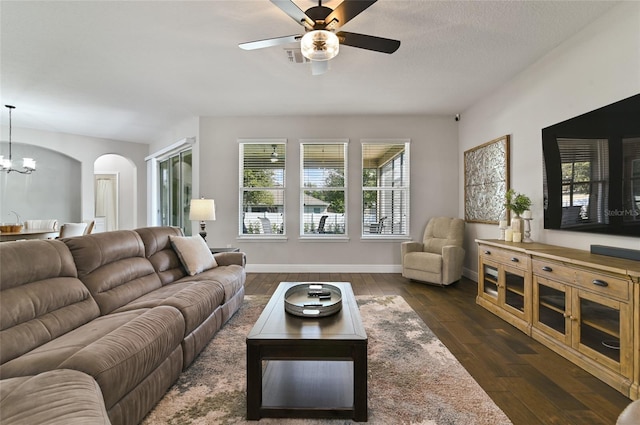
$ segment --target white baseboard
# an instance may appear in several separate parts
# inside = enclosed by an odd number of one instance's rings
[[[473,269],[463,268],[463,276],[464,276],[474,281],[474,282],[478,282],[478,274],[477,270]]]
[[[341,273],[402,273],[402,266],[394,264],[372,265],[374,264],[246,264],[246,271],[256,273],[328,273],[332,272]],[[477,283],[478,275],[477,270],[473,269],[463,268],[463,275]]]
[[[402,265],[388,264],[381,265],[373,264],[246,264],[246,272],[263,273],[402,273]]]

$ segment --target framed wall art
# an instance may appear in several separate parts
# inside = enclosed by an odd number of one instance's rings
[[[508,134],[468,150],[464,152],[464,194],[465,220],[469,222],[498,224],[504,211],[505,195],[510,186],[509,181],[509,148],[510,138]]]

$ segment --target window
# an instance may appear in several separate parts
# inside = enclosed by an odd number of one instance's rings
[[[240,200],[239,235],[261,237],[273,235],[281,235],[285,233],[285,201],[284,197],[285,189],[285,167],[286,139],[270,140],[240,141],[240,175],[239,179],[240,191]]]
[[[159,220],[161,226],[173,226],[180,227],[186,235],[191,235],[191,227],[189,219],[190,202],[192,195],[192,149],[190,148],[174,154],[158,162],[159,178],[159,209],[160,215]]]
[[[409,141],[362,141],[362,236],[368,237],[401,236],[407,236],[409,231]]]
[[[301,225],[300,234],[304,236],[312,236],[324,237],[346,234],[346,220],[347,156],[348,140],[323,140],[317,141],[303,140],[301,144],[301,180],[302,184],[300,200],[301,204]]]
[[[608,217],[602,212],[608,209],[609,157],[609,145],[607,139],[558,139],[558,145],[561,159],[562,185],[562,225],[567,226],[590,223],[608,223]]]

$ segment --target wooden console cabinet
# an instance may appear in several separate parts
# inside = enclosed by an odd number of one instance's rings
[[[477,303],[543,344],[631,398],[638,400],[640,393],[640,262],[592,254],[587,251],[536,243],[516,243],[497,240],[475,240],[478,244],[478,290]]]

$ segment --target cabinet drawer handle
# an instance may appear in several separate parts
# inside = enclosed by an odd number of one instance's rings
[[[484,253],[484,254],[489,255],[491,255],[491,252],[489,250],[485,250]]]
[[[599,279],[595,279],[591,282],[595,285],[603,287],[607,287],[608,285],[609,284],[605,281]]]
[[[554,270],[551,267],[547,266],[543,266],[542,269],[543,271],[547,272],[551,272]]]
[[[511,260],[513,262],[519,262],[519,259],[515,257],[512,257]]]

